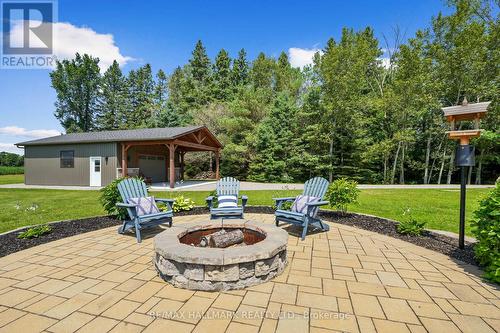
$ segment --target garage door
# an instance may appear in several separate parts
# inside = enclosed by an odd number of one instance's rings
[[[153,182],[161,182],[166,181],[166,162],[164,156],[160,156],[140,155],[139,158],[139,165],[140,173],[147,177],[151,178]]]

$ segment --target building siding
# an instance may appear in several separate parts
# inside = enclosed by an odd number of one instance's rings
[[[25,146],[25,184],[32,185],[60,185],[89,186],[90,182],[90,162],[89,157],[93,156],[98,157],[102,157],[101,178],[101,183],[104,187],[116,178],[117,158],[117,143],[96,143],[94,144],[77,144]],[[60,152],[64,150],[74,150],[74,168],[60,168]]]

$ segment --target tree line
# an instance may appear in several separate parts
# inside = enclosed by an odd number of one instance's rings
[[[189,62],[178,67],[169,76],[161,69],[155,75],[148,64],[124,74],[116,61],[101,75],[98,58],[77,54],[74,59],[61,61],[50,75],[57,97],[55,115],[67,132],[125,129],[145,127],[166,127],[205,124],[224,144],[221,166],[222,174],[250,180],[279,182],[300,181],[319,175],[331,179],[346,176],[362,182],[379,183],[451,183],[458,174],[454,164],[456,143],[449,140],[445,133],[448,128],[440,107],[459,104],[465,97],[469,102],[492,101],[487,117],[482,120],[483,135],[474,142],[476,149],[476,167],[469,170],[469,183],[493,182],[498,175],[500,158],[499,103],[500,26],[498,16],[498,4],[480,0],[455,0],[448,3],[453,9],[450,15],[439,13],[431,19],[430,25],[404,41],[400,32],[395,30],[394,35],[379,41],[370,27],[358,31],[344,27],[339,40],[329,39],[322,51],[315,54],[312,65],[301,68],[292,68],[287,54],[283,51],[277,59],[261,53],[250,62],[244,48],[233,58],[222,48],[212,62],[201,40],[196,43]]]
[[[14,153],[4,152],[0,152],[0,166],[17,167],[23,166],[24,164],[24,157]]]

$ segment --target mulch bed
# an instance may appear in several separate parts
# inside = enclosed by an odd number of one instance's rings
[[[319,214],[325,220],[341,224],[352,226],[386,235],[412,243],[444,254],[467,263],[477,265],[475,258],[474,260],[473,244],[467,242],[464,250],[458,249],[458,240],[454,238],[427,231],[421,236],[415,237],[402,235],[396,232],[396,227],[397,223],[391,220],[382,218],[352,213],[343,215],[337,212],[321,210]],[[31,239],[17,239],[18,234],[27,229],[27,228],[6,234],[0,236],[0,257],[35,246],[63,238],[112,226],[118,226],[122,222],[111,217],[96,217],[90,218],[53,223],[51,233],[40,237]],[[266,206],[250,206],[245,208],[246,213],[274,214],[274,208]],[[176,213],[175,216],[180,216],[208,214],[209,210],[205,207],[196,207],[190,211]]]
[[[28,227],[5,234],[0,235],[0,257],[39,245],[60,239],[88,232],[121,224],[121,221],[115,219],[110,217],[102,216],[104,217],[96,217],[52,223],[51,222],[52,231],[49,233],[36,238],[28,239],[18,239],[17,236],[24,231],[28,229]]]

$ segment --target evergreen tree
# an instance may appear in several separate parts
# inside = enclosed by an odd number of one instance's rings
[[[300,164],[301,162],[302,149],[297,138],[297,108],[294,103],[287,94],[280,94],[277,97],[268,117],[258,126],[255,147],[256,154],[250,166],[249,175],[249,179],[257,181],[288,182],[293,181],[299,175],[301,168]]]
[[[288,91],[292,80],[292,70],[291,66],[289,62],[288,56],[285,52],[281,52],[277,62],[276,71],[276,88],[275,86],[276,91]]]
[[[97,128],[95,120],[97,114],[99,93],[100,78],[99,59],[86,54],[82,55],[76,52],[75,59],[69,60],[57,61],[55,70],[50,73],[52,87],[56,90],[57,96],[55,116],[60,122],[67,133],[92,131]]]
[[[124,126],[126,114],[129,107],[128,91],[126,78],[123,75],[118,63],[115,60],[112,65],[105,72],[101,80],[101,92],[99,102],[99,113],[97,121],[96,119],[97,127],[101,130],[108,130],[121,128]]]
[[[261,51],[253,63],[250,76],[252,81],[253,86],[258,89],[260,88],[264,90],[271,91],[274,87],[274,75],[275,63],[273,59],[269,58],[263,53]]]
[[[150,120],[154,115],[155,110],[154,103],[154,82],[150,65],[147,64],[135,71],[129,71],[128,81],[131,109],[127,116],[127,127],[129,128],[146,127]]]
[[[190,66],[193,79],[200,85],[206,85],[210,80],[211,76],[210,65],[211,65],[210,60],[208,56],[201,40],[198,40],[192,53],[192,57],[189,61]]]
[[[248,83],[249,70],[249,66],[248,62],[246,58],[246,52],[243,47],[238,53],[238,57],[233,61],[232,74],[232,82],[235,87],[245,85]]]
[[[213,81],[214,87],[212,92],[215,100],[224,101],[228,100],[231,92],[231,60],[227,52],[223,48],[217,55],[215,61],[213,72],[214,73],[213,77],[214,79]]]

